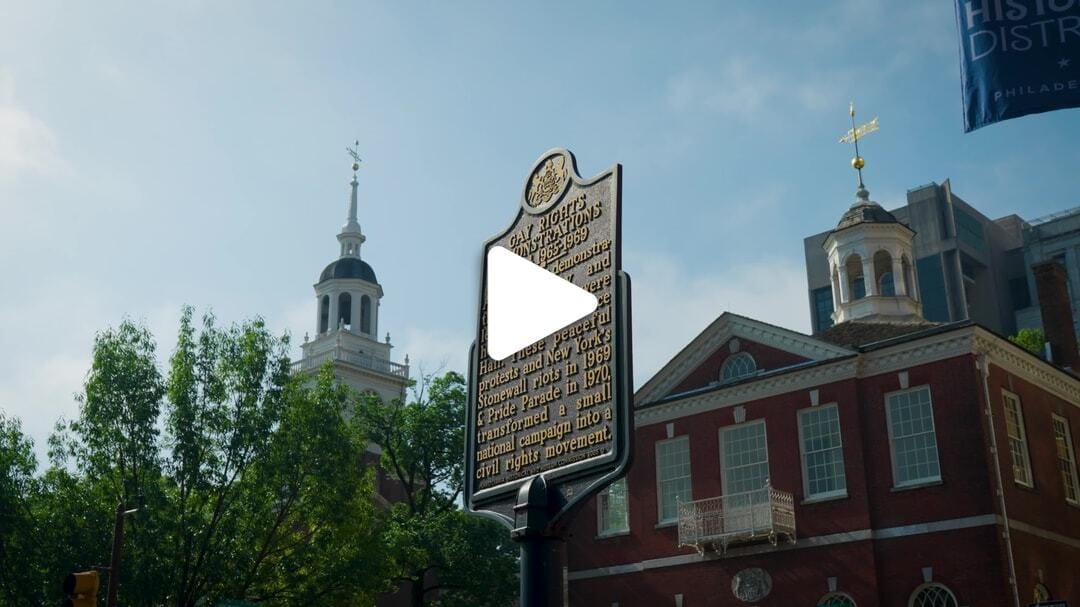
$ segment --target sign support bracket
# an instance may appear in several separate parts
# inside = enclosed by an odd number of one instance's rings
[[[550,534],[549,525],[552,515],[550,492],[542,475],[537,475],[520,488],[514,508],[515,524],[510,537],[521,546],[520,577],[520,607],[548,607],[559,604],[558,599],[561,588],[561,538]]]

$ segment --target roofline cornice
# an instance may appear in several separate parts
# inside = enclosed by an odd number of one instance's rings
[[[646,403],[658,400],[686,377],[690,372],[701,364],[719,347],[733,337],[745,339],[770,347],[787,351],[812,360],[823,360],[853,355],[854,351],[796,332],[729,312],[725,312],[688,344],[634,394],[634,403]]]
[[[1045,361],[994,333],[981,327],[973,327],[974,335],[974,353],[986,355],[989,362],[1032,383],[1039,385],[1056,396],[1080,408],[1080,379],[1073,375]]]
[[[862,228],[869,231],[895,231],[895,227],[899,226],[908,232],[908,241],[911,242],[917,233],[912,228],[901,222],[894,223],[862,222],[829,231],[822,243],[822,248],[828,248],[828,243],[834,240],[834,236],[840,232],[856,228]]]
[[[858,372],[859,361],[857,356],[850,356],[844,359],[766,378],[744,382],[728,387],[722,387],[715,390],[691,395],[655,405],[644,406],[635,411],[635,427],[671,421],[680,418],[800,390],[809,389],[822,384],[855,378]]]
[[[815,366],[694,394],[653,405],[646,405],[635,410],[635,426],[645,426],[797,391],[811,389],[833,382],[897,372],[916,366],[966,355],[985,354],[991,363],[1044,389],[1080,409],[1080,379],[1027,352],[998,335],[978,325],[970,324],[952,330],[832,361],[827,361]]]

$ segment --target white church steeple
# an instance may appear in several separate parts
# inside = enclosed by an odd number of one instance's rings
[[[373,389],[387,398],[402,398],[409,375],[408,364],[393,363],[390,358],[392,346],[387,332],[385,342],[379,339],[379,310],[383,290],[371,265],[361,259],[360,248],[366,239],[358,221],[358,172],[360,159],[355,148],[347,148],[353,161],[346,221],[337,236],[340,246],[340,256],[324,268],[314,286],[316,298],[316,329],[314,339],[306,339],[302,347],[303,353],[302,370],[314,369],[327,360],[333,360],[337,376],[359,390]]]

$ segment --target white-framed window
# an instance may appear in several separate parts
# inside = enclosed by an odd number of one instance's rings
[[[1074,446],[1072,440],[1069,424],[1067,418],[1052,414],[1052,418],[1057,458],[1062,477],[1063,485],[1067,502],[1076,505],[1080,505],[1080,482],[1078,478]]]
[[[729,496],[764,488],[769,477],[768,456],[765,423],[762,419],[735,426],[720,429],[720,443],[723,495]]]
[[[928,385],[886,395],[888,427],[892,458],[894,485],[898,487],[936,481],[941,479],[930,390]]]
[[[732,381],[748,376],[752,375],[757,371],[756,363],[751,355],[745,352],[740,352],[729,356],[722,365],[721,372],[721,383]]]
[[[1007,434],[1012,461],[1013,478],[1016,483],[1029,487],[1033,486],[1032,474],[1021,403],[1018,395],[1002,390],[1002,396],[1005,413],[1005,418]]]
[[[856,607],[856,603],[853,598],[845,593],[839,592],[830,592],[821,598],[817,603],[817,607]]]
[[[692,500],[691,487],[691,473],[689,443],[687,435],[656,442],[657,491],[658,503],[658,522],[662,524],[675,522],[678,517],[678,503]]]
[[[813,407],[799,411],[799,430],[804,486],[804,494],[806,498],[822,498],[846,495],[846,479],[837,404]]]
[[[598,536],[606,536],[623,534],[629,532],[627,483],[625,477],[614,481],[598,494],[597,501],[598,527]]]
[[[928,583],[919,587],[913,592],[909,602],[909,607],[958,607],[958,603],[954,594],[944,585],[937,583]]]

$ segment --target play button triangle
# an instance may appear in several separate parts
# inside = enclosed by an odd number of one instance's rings
[[[487,352],[492,359],[501,360],[593,312],[598,307],[598,300],[594,295],[503,247],[495,246],[487,252],[487,305],[488,327]]]

